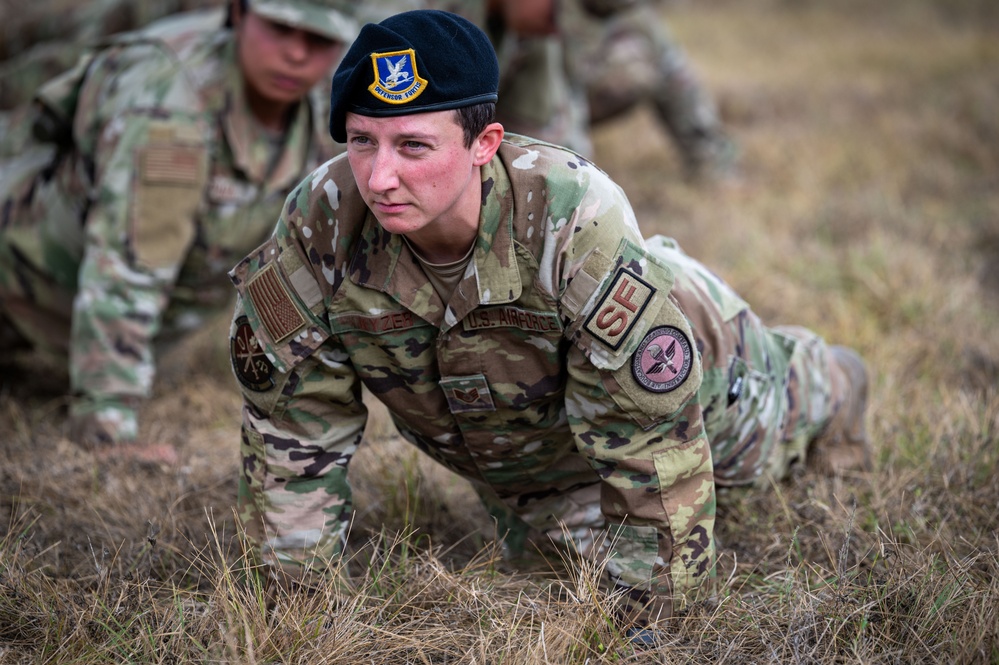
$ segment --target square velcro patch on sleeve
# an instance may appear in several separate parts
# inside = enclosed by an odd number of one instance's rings
[[[619,268],[609,286],[605,290],[586,322],[585,327],[587,331],[611,349],[618,350],[626,339],[657,291],[652,285],[631,271],[625,268]]]
[[[304,317],[279,272],[278,264],[272,263],[262,269],[247,286],[247,291],[258,316],[274,343],[279,343],[299,330],[307,322]]]
[[[180,185],[200,184],[199,175],[203,169],[202,165],[206,154],[204,148],[197,146],[179,146],[154,144],[146,147],[142,153],[141,168],[143,178],[145,182],[162,184],[169,183]]]

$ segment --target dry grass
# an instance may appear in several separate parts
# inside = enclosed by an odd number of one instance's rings
[[[0,538],[0,663],[587,663],[760,662],[999,663],[999,334],[999,24],[994,2],[910,0],[822,3],[811,0],[706,1],[670,6],[666,16],[712,89],[744,151],[745,178],[739,187],[701,189],[685,184],[673,148],[645,111],[597,130],[598,162],[625,185],[647,233],[666,233],[727,278],[772,322],[800,322],[861,350],[875,371],[870,424],[878,463],[875,473],[840,480],[804,475],[760,492],[728,492],[719,501],[719,567],[698,601],[670,624],[665,645],[652,652],[635,652],[611,625],[614,601],[595,589],[596,571],[554,558],[533,572],[507,570],[492,547],[489,527],[465,483],[435,469],[376,422],[352,473],[359,497],[351,559],[343,566],[352,587],[282,593],[268,614],[265,593],[244,561],[231,512],[236,488],[238,407],[223,348],[224,321],[169,356],[147,435],[179,444],[185,465],[168,471],[115,464],[103,467],[61,437],[58,372],[48,368],[8,379],[0,403],[0,499],[7,527]]]

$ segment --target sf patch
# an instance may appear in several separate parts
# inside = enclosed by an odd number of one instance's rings
[[[240,383],[249,389],[258,392],[268,391],[274,384],[274,365],[267,357],[246,317],[241,315],[235,322],[235,332],[230,341],[230,354],[234,372]]]
[[[599,301],[585,323],[585,329],[595,337],[615,351],[620,348],[652,299],[657,289],[628,269],[619,268],[608,288],[604,290]]]
[[[414,100],[426,90],[428,81],[420,77],[417,68],[415,51],[410,49],[383,53],[372,53],[371,57],[374,69],[374,81],[368,88],[372,95],[388,104],[405,104]]]
[[[693,361],[693,353],[689,339],[684,332],[674,326],[660,326],[651,330],[645,337],[632,358],[632,373],[637,383],[650,392],[659,393],[670,392],[684,383],[690,374]]]

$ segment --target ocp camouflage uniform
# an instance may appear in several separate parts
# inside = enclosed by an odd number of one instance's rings
[[[586,100],[591,125],[610,119],[648,101],[677,146],[686,168],[691,175],[719,176],[730,173],[737,157],[737,147],[722,125],[715,103],[694,71],[686,54],[667,29],[655,0],[570,0],[561,5],[561,32],[570,83]]]
[[[206,316],[232,301],[225,273],[270,233],[285,197],[310,169],[339,151],[325,130],[328,101],[325,93],[298,107],[283,137],[270,135],[257,124],[244,102],[243,77],[237,66],[233,33],[223,29],[221,11],[186,13],[152,24],[147,30],[115,38],[108,47],[87,55],[78,68],[43,88],[38,97],[47,111],[37,113],[35,125],[49,140],[25,139],[26,131],[18,131],[20,157],[0,163],[0,309],[30,343],[68,356],[74,415],[83,439],[121,441],[137,436],[136,407],[149,393],[154,374],[154,342],[167,341],[199,327]]]
[[[585,553],[607,557],[609,579],[625,593],[625,611],[645,618],[667,615],[713,570],[715,484],[747,484],[803,455],[803,445],[831,414],[830,370],[823,341],[804,329],[767,330],[729,287],[663,237],[644,242],[625,194],[602,171],[570,151],[509,134],[495,157],[481,169],[483,201],[472,261],[448,302],[443,302],[401,236],[386,233],[364,205],[346,159],[335,159],[313,172],[289,198],[273,236],[230,273],[240,294],[231,331],[232,362],[244,394],[240,515],[265,562],[297,575],[304,569],[318,569],[340,553],[353,506],[347,468],[361,441],[366,419],[362,385],[386,405],[401,435],[444,466],[469,479],[516,543],[524,537],[568,535]]]
[[[220,0],[35,0],[19,3],[16,9],[3,12],[4,18],[0,25],[0,108],[10,109],[29,101],[37,89],[47,81],[73,66],[84,50],[110,35],[140,28],[154,20],[179,12],[221,6]]]

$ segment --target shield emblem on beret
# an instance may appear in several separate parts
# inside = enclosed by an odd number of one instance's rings
[[[417,98],[427,87],[428,81],[420,76],[417,70],[415,50],[409,49],[384,53],[371,53],[374,70],[374,82],[367,88],[375,97],[389,104],[405,104]]]

